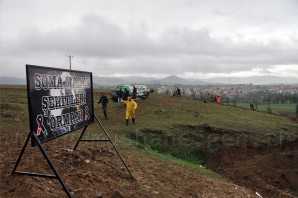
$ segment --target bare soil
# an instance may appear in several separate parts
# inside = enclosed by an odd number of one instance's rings
[[[207,167],[232,180],[235,184],[226,180],[209,177],[193,169],[164,160],[151,155],[145,149],[138,152],[127,150],[120,143],[116,145],[127,163],[136,180],[131,179],[129,174],[112,148],[106,143],[80,143],[77,151],[72,151],[75,141],[64,136],[44,144],[46,151],[68,186],[73,197],[96,197],[100,192],[106,197],[231,197],[257,197],[256,191],[264,197],[296,197],[293,192],[297,192],[298,180],[298,172],[297,168],[298,160],[297,142],[285,143],[280,147],[273,148],[260,145],[239,150],[231,147],[224,149],[216,155],[210,155]],[[0,151],[1,169],[0,197],[66,197],[66,196],[57,180],[35,177],[10,175],[25,138],[23,134],[11,135],[9,131],[1,131],[1,147]],[[32,148],[28,146],[17,170],[53,174],[37,147]]]
[[[123,156],[136,180],[132,180],[125,168],[111,147],[104,144],[80,143],[77,152],[70,149],[75,142],[59,138],[44,144],[46,151],[69,188],[73,197],[96,197],[100,192],[105,197],[111,197],[115,198],[122,197],[257,197],[254,192],[227,181],[209,177],[193,169],[164,160],[151,155],[144,150],[139,153],[131,152],[121,152]],[[44,178],[18,175],[12,176],[11,172],[21,149],[22,142],[22,138],[12,140],[3,138],[3,132],[0,141],[7,144],[1,145],[1,172],[0,197],[43,197],[47,198],[56,197],[67,197],[57,180]],[[32,148],[29,146],[26,150],[21,162],[17,170],[23,171],[52,174],[50,169],[37,147]]]
[[[275,137],[265,137],[259,134],[253,134],[248,132],[238,133],[225,129],[217,128],[207,125],[194,126],[186,125],[177,125],[176,127],[189,132],[184,135],[185,138],[196,140],[198,142],[207,144],[208,152],[206,167],[230,179],[235,183],[241,186],[245,186],[255,192],[259,193],[264,197],[297,197],[298,193],[298,140],[289,141],[284,139],[280,141]],[[196,131],[201,131],[200,136],[195,134]],[[293,121],[297,122],[297,118]]]
[[[267,145],[259,145],[255,148],[237,149],[230,148],[226,149],[216,156],[210,157],[207,166],[216,172],[230,179],[237,184],[248,188],[261,194],[266,197],[297,197],[298,191],[298,141],[291,142],[284,142],[279,146],[273,148]]]
[[[220,148],[219,152],[211,153],[205,166],[229,179],[222,179],[204,174],[196,169],[167,160],[152,154],[145,149],[132,143],[115,141],[116,146],[125,160],[135,179],[131,179],[127,171],[109,143],[81,142],[76,152],[72,150],[80,132],[74,132],[43,144],[50,158],[68,187],[74,198],[95,197],[102,193],[103,197],[119,198],[124,197],[196,197],[200,198],[207,197],[259,197],[256,192],[265,197],[297,197],[298,159],[298,142],[283,142],[279,145],[274,144],[270,145],[265,144],[260,140],[255,142],[255,137],[251,137],[241,149],[228,144],[228,140],[219,142],[213,141],[213,148]],[[20,108],[1,102],[0,155],[0,198],[14,197],[19,198],[26,197],[42,197],[46,198],[59,197],[67,197],[58,180],[38,177],[16,175],[12,176],[11,173],[23,145],[29,129],[28,118]],[[17,170],[47,174],[53,174],[37,146],[33,148],[28,145],[20,164]],[[232,135],[229,131],[211,128],[207,125],[202,128],[207,134],[220,134],[223,138],[225,134]],[[103,124],[112,125],[114,121],[123,119],[123,115],[116,112],[111,120],[103,120]],[[24,95],[25,89],[1,89],[2,92],[19,92]],[[184,133],[189,138],[197,138],[197,142],[201,140],[200,136],[195,136],[191,133]],[[188,126],[187,131],[196,130]],[[162,134],[157,129],[154,134]],[[152,133],[152,131],[145,131],[145,133]],[[140,114],[144,111],[140,109]]]

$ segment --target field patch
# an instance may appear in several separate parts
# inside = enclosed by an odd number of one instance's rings
[[[279,147],[271,147],[267,145],[263,145],[257,150],[250,148],[243,150],[229,148],[225,150],[218,155],[208,158],[207,167],[216,172],[229,178],[237,184],[248,187],[270,197],[282,197],[291,192],[293,192],[298,196],[298,147],[297,141],[292,142],[285,142]]]
[[[190,98],[177,98],[166,95],[151,94],[146,100],[138,100],[138,108],[136,112],[136,123],[125,126],[125,109],[118,107],[117,103],[108,103],[108,120],[103,119],[101,106],[97,104],[99,93],[103,90],[96,90],[94,97],[95,113],[100,119],[113,140],[136,180],[132,182],[121,162],[117,157],[110,146],[104,143],[81,142],[76,153],[72,150],[81,132],[74,132],[48,142],[43,145],[69,188],[74,197],[96,197],[100,191],[106,197],[257,197],[256,191],[264,197],[297,197],[297,154],[298,124],[297,119],[231,106],[206,103]],[[15,176],[11,176],[12,168],[19,154],[29,129],[26,91],[25,87],[2,87],[0,106],[1,110],[0,157],[0,197],[43,197],[48,198],[66,196],[58,182],[43,178]],[[45,173],[49,173],[50,169],[43,158],[37,154],[36,147],[26,149],[20,165],[20,171],[33,171]],[[90,124],[84,137],[97,138],[98,128]]]
[[[273,103],[271,104],[259,104],[255,106],[255,109],[258,111],[262,111],[274,113],[281,114],[279,115],[287,116],[291,117],[296,118],[296,105],[298,104],[292,103]],[[249,109],[249,103],[238,103],[237,106],[247,108],[245,109]]]
[[[1,122],[8,121],[20,121],[21,119],[21,114],[22,108],[17,105],[5,103],[1,103],[0,106],[0,108]]]
[[[243,132],[229,130],[208,125],[209,124],[197,125],[188,125],[176,124],[172,133],[159,130],[151,130],[147,128],[127,135],[131,139],[135,140],[138,145],[138,143],[157,151],[161,153],[169,154],[174,157],[196,164],[204,166],[230,179],[237,184],[245,186],[270,197],[276,197],[290,196],[287,192],[293,192],[297,194],[298,184],[298,168],[296,167],[298,163],[298,147],[297,141],[289,141],[283,137],[279,139],[273,134],[269,134],[262,136],[248,132]]]

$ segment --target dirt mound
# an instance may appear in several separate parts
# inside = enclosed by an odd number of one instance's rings
[[[213,197],[220,195],[226,197],[236,196],[237,197],[256,197],[254,193],[242,187],[220,180],[210,178],[193,169],[188,168],[162,159],[158,159],[147,153],[142,154],[138,153],[124,152],[123,156],[126,160],[136,180],[132,180],[123,165],[114,153],[112,148],[102,145],[79,144],[78,152],[67,149],[74,143],[59,139],[50,142],[52,146],[46,145],[46,149],[53,162],[70,190],[73,197],[96,197],[101,193],[106,197],[116,198],[127,197]],[[15,147],[8,146],[6,150],[1,149],[1,172],[0,197],[43,197],[47,198],[58,197],[66,197],[66,196],[57,180],[36,177],[22,176],[11,176],[11,171],[19,152]],[[19,171],[25,171],[52,174],[48,166],[36,148],[31,149],[27,149],[18,168]],[[58,145],[64,145],[61,149]]]
[[[258,197],[255,192],[274,197],[292,197],[288,191],[295,190],[296,180],[296,173],[285,171],[290,169],[295,170],[297,156],[293,149],[298,147],[284,147],[283,155],[273,155],[275,151],[260,142],[253,142],[254,134],[247,132],[243,135],[234,131],[230,131],[212,126],[212,120],[206,124],[198,121],[215,116],[215,120],[220,120],[224,117],[230,115],[230,111],[221,111],[229,113],[216,117],[218,110],[222,109],[223,105],[211,106],[200,105],[195,99],[195,103],[188,105],[190,100],[182,98],[180,102],[186,101],[185,105],[181,106],[172,97],[152,95],[150,100],[139,101],[138,116],[136,125],[126,127],[123,133],[125,109],[118,108],[117,104],[109,103],[109,120],[103,120],[105,128],[111,132],[111,137],[115,138],[115,144],[130,169],[136,180],[132,180],[122,163],[109,143],[81,142],[76,152],[71,150],[78,138],[79,133],[75,132],[52,140],[43,144],[49,156],[74,197],[96,197],[101,193],[105,197],[196,197],[200,198],[207,197]],[[11,176],[11,172],[19,154],[29,129],[28,114],[22,104],[27,104],[26,89],[0,89],[8,94],[1,101],[1,113],[0,154],[0,197],[42,197],[46,198],[67,197],[58,181],[53,179],[25,176]],[[32,148],[28,146],[17,170],[47,174],[53,174],[37,147]],[[208,151],[214,162],[206,165],[214,165],[213,169],[226,175],[239,184],[250,187],[252,190],[233,183],[207,170],[172,157],[183,159],[193,153],[192,157],[201,156],[202,152]],[[272,180],[281,182],[276,186],[269,182],[272,192],[266,193],[266,188],[260,188],[265,184],[258,181],[268,177],[269,171],[265,173],[266,169],[275,158],[281,159],[273,167],[280,167],[271,171],[280,170],[280,175],[272,175]],[[137,142],[148,143],[152,148],[169,153],[169,149],[173,149],[173,153],[170,159],[165,155],[156,154]],[[90,126],[87,131],[90,135],[91,140],[96,134],[91,132],[95,127]],[[96,114],[102,115],[102,108],[95,107]],[[261,169],[261,173],[253,172],[254,166]],[[238,176],[236,169],[242,166],[247,168],[239,171]],[[127,140],[127,135],[139,142]],[[241,160],[252,167],[241,165]],[[174,125],[184,122],[188,124],[178,126]],[[162,123],[157,121],[165,119],[168,121]],[[201,159],[192,158],[187,160],[192,161]],[[248,178],[242,177],[247,171]],[[290,165],[282,165],[283,160]],[[296,126],[291,123],[290,130]],[[14,103],[21,109],[15,109]],[[195,122],[198,126],[191,126]],[[237,120],[242,124],[243,120]],[[216,157],[217,152],[221,155]],[[257,129],[253,127],[250,131]],[[98,96],[99,92],[93,95]]]
[[[289,142],[284,140],[281,142],[272,134],[268,137],[261,134],[253,134],[244,131],[242,132],[219,128],[207,124],[199,125],[185,125],[177,124],[173,127],[179,132],[169,135],[160,130],[142,130],[140,134],[133,133],[129,136],[135,135],[133,139],[143,144],[149,145],[153,148],[161,152],[166,151],[179,158],[187,160],[192,160],[197,158],[188,158],[184,157],[193,153],[194,156],[204,156],[208,168],[230,179],[239,185],[247,187],[259,193],[263,196],[274,197],[291,197],[298,193],[298,168],[296,167],[298,163],[298,141]]]
[[[297,195],[298,193],[298,142],[294,141],[286,144],[282,147],[277,148],[263,149],[256,154],[256,150],[236,150],[234,149],[226,150],[216,157],[211,157],[206,165],[211,169],[231,179],[236,183],[242,186],[245,186],[263,195],[270,197],[294,197],[293,193]]]

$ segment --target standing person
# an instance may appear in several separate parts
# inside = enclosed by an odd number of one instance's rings
[[[124,91],[122,96],[122,100],[127,100],[129,95],[129,92],[127,88],[125,86]],[[122,102],[122,101],[121,100],[121,102]]]
[[[254,104],[252,103],[250,103],[250,109],[253,110],[254,110]]]
[[[120,85],[117,90],[116,91],[116,92],[118,96],[118,106],[122,106],[121,101],[123,94],[123,92]]]
[[[106,120],[107,118],[108,120],[107,112],[107,108],[108,100],[107,96],[103,93],[101,93],[101,96],[98,103],[99,105],[101,102],[103,110],[103,112]]]
[[[218,95],[217,98],[217,103],[220,104],[221,104],[221,96]]]
[[[181,92],[179,87],[177,87],[176,94],[178,98],[179,95],[181,99]]]
[[[137,97],[137,89],[134,85],[133,87],[133,99],[136,99]]]
[[[128,125],[129,119],[131,119],[133,124],[135,124],[135,111],[137,108],[137,103],[133,100],[132,100],[131,96],[128,96],[127,100],[122,100],[120,101],[126,105],[126,121],[125,125]]]

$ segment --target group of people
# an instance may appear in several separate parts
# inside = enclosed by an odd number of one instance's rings
[[[126,109],[125,120],[126,120],[125,125],[127,125],[129,124],[129,120],[131,120],[134,125],[135,123],[135,112],[137,108],[137,104],[132,98],[127,89],[128,88],[124,88],[124,92],[119,86],[119,89],[117,89],[118,99],[118,104],[120,103],[125,105]],[[107,112],[107,108],[108,100],[107,96],[103,93],[101,93],[100,100],[99,98],[98,104],[102,104],[103,113],[106,120],[107,118],[108,120]]]
[[[217,102],[215,103],[221,104],[221,102],[222,100],[220,95],[214,96],[212,94],[211,98],[211,102]]]
[[[133,88],[132,97],[129,93],[128,89],[126,88],[125,87],[123,91],[120,86],[119,86],[116,92],[118,96],[118,105],[121,106],[124,104],[125,108],[126,106],[125,121],[125,125],[129,125],[129,121],[130,119],[134,125],[135,123],[135,112],[137,108],[137,103],[132,98],[136,98],[136,94],[137,94],[135,85]],[[108,120],[107,109],[108,99],[106,95],[102,92],[98,103],[98,104],[102,104],[103,113],[106,120],[107,118]],[[211,95],[211,102],[215,102],[219,104],[221,104],[221,97],[220,95],[216,96]],[[174,95],[174,96],[181,97],[181,92],[178,86],[177,88]],[[250,108],[254,110],[254,107],[251,103]],[[203,101],[207,103],[206,99]]]
[[[116,89],[116,93],[118,97],[118,106],[122,106],[121,100],[127,100],[129,95],[130,95],[128,89],[126,88],[124,88],[124,91],[120,86]]]

